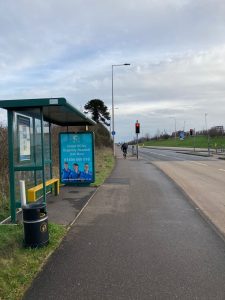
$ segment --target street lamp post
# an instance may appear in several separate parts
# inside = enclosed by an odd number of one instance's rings
[[[110,116],[111,116],[110,125],[110,135],[112,132],[112,108],[109,108],[109,111],[111,111]],[[119,109],[119,107],[114,107],[114,110]]]
[[[115,157],[115,134],[114,119],[114,94],[113,87],[114,89],[113,77],[114,73],[113,75],[113,68],[116,67],[123,66],[127,66],[131,64],[127,63],[123,63],[125,64],[120,64],[112,65],[112,130],[111,134],[112,132],[113,146],[113,154]]]
[[[174,117],[169,117],[173,119],[174,119],[175,123],[175,141],[176,139],[176,118]]]

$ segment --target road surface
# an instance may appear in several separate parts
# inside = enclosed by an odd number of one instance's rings
[[[153,163],[162,170],[178,184],[195,203],[207,217],[219,230],[225,236],[225,165],[225,161],[211,157],[204,157],[179,153],[176,151],[155,149],[139,148],[139,154],[146,160]]]

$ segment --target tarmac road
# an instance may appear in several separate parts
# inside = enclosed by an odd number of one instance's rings
[[[139,150],[140,154],[148,160],[152,162],[176,182],[186,193],[201,210],[204,214],[217,228],[224,237],[225,235],[225,165],[225,161],[212,157],[205,157],[183,154],[176,151],[166,150],[140,148]]]
[[[150,162],[143,159],[137,160],[129,156],[126,160],[119,156],[116,167],[110,178],[101,186],[71,229],[59,249],[55,252],[24,297],[25,300],[36,299],[114,299],[166,299],[205,299],[225,299],[225,243],[199,214],[180,189],[163,173]]]

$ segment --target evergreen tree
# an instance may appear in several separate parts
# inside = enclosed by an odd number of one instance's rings
[[[110,114],[107,107],[102,100],[98,99],[94,99],[89,101],[88,101],[86,105],[84,107],[86,111],[84,112],[86,113],[90,112],[92,116],[92,119],[97,123],[102,123],[108,126],[111,124],[107,123],[107,120],[110,120]]]

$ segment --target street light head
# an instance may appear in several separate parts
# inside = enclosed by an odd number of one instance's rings
[[[129,63],[125,63],[123,64],[116,64],[112,65],[112,69],[114,67],[125,66],[129,66],[131,64]]]

